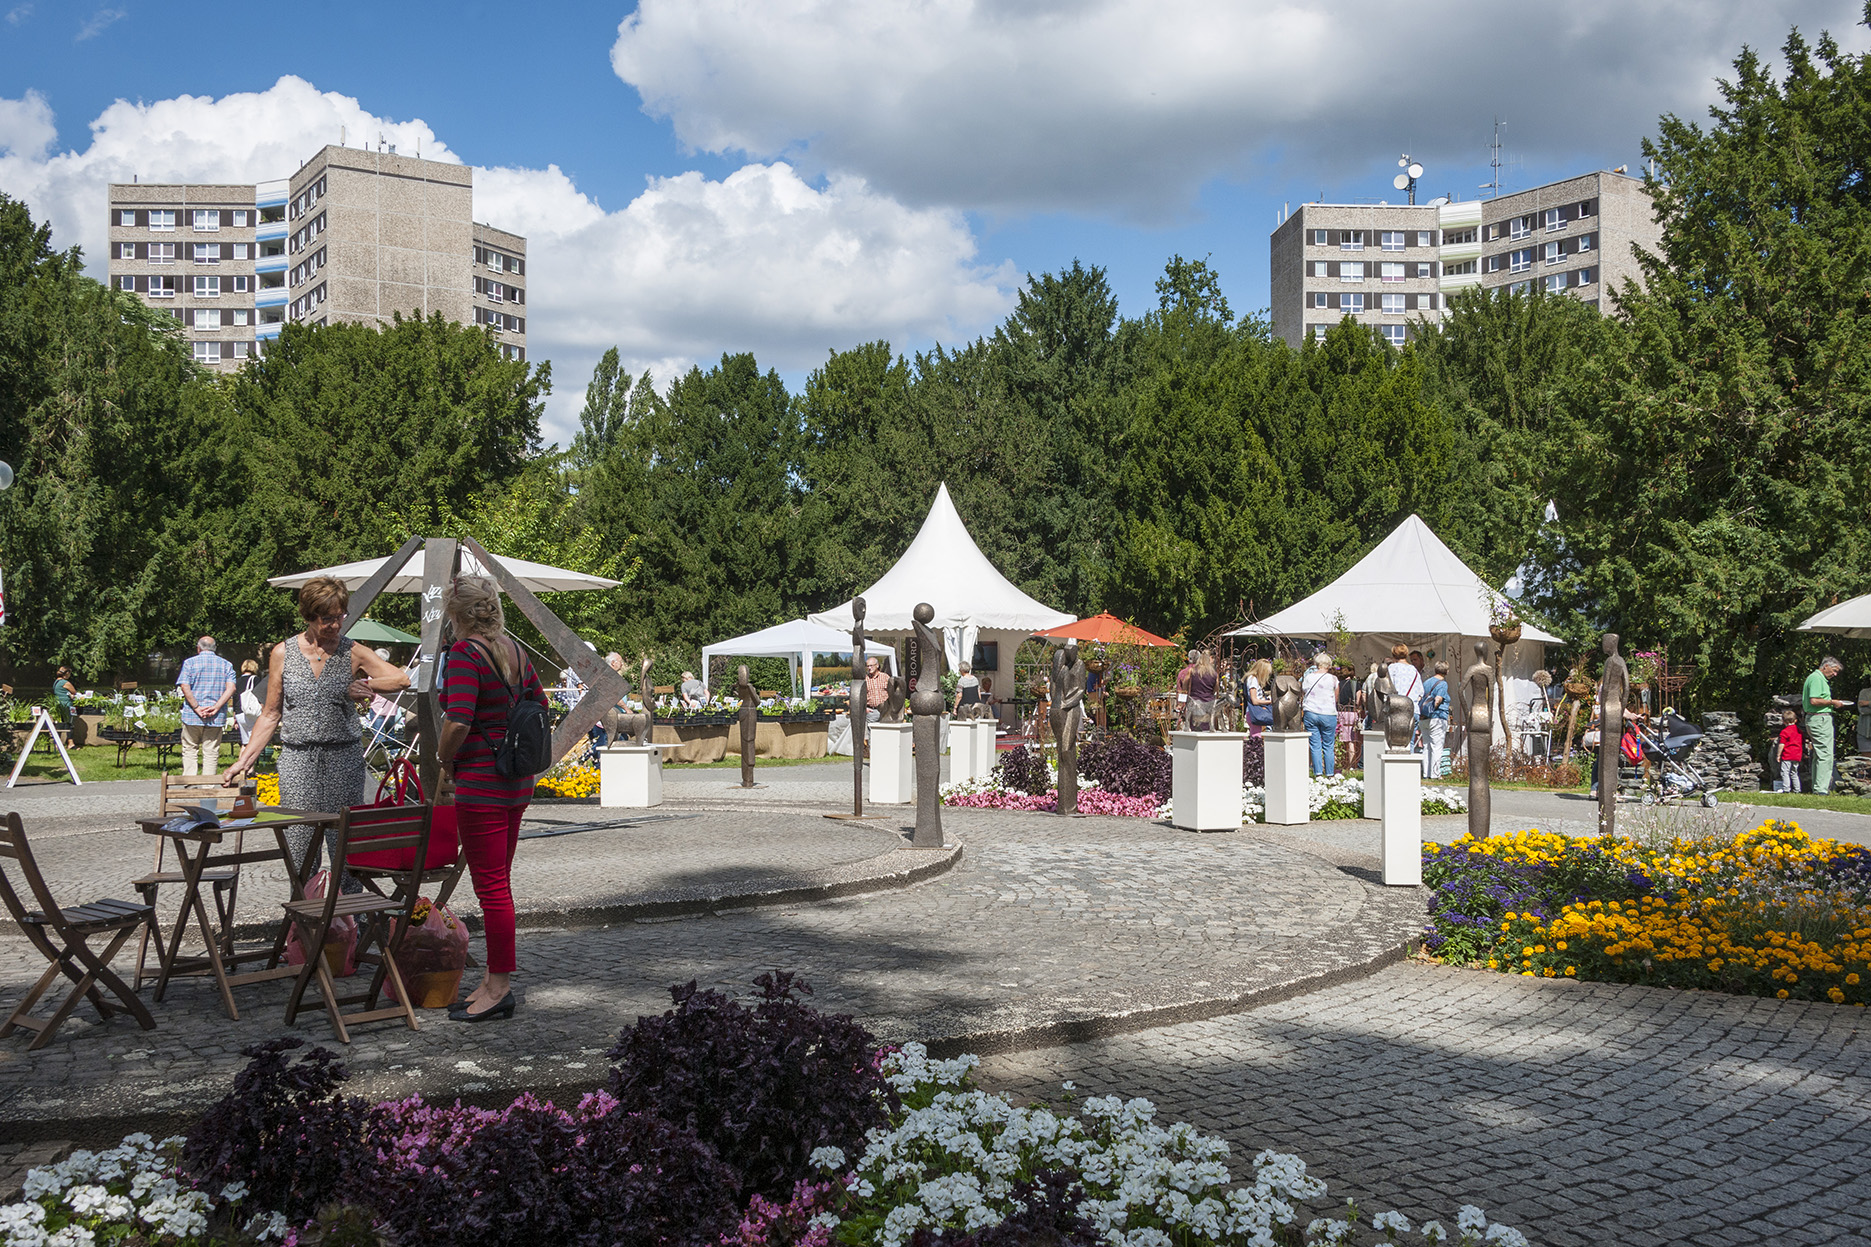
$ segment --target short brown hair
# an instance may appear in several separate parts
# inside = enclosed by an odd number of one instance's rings
[[[1391,656],[1393,661],[1405,661],[1409,656],[1410,652],[1407,645],[1399,643],[1393,646]]]
[[[319,576],[309,581],[299,590],[299,611],[302,618],[310,622],[332,613],[344,613],[348,608],[349,591],[342,581],[332,576]]]

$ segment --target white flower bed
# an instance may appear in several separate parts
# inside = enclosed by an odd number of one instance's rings
[[[877,1247],[903,1247],[920,1227],[951,1236],[981,1230],[1023,1210],[1020,1185],[1050,1173],[1071,1175],[1078,1216],[1087,1219],[1110,1247],[1271,1247],[1401,1241],[1413,1232],[1409,1220],[1397,1212],[1379,1212],[1363,1230],[1360,1210],[1347,1203],[1337,1217],[1309,1216],[1305,1205],[1324,1200],[1328,1191],[1297,1156],[1264,1150],[1254,1158],[1251,1179],[1238,1186],[1228,1167],[1230,1145],[1185,1123],[1159,1127],[1149,1100],[1100,1097],[1084,1100],[1081,1118],[1042,1107],[1020,1108],[968,1085],[975,1056],[932,1062],[921,1045],[911,1044],[886,1060],[885,1072],[904,1100],[906,1113],[895,1129],[870,1131],[866,1150],[843,1180],[851,1201],[842,1220],[828,1216],[820,1223],[836,1230],[833,1241]],[[1426,1243],[1525,1247],[1527,1239],[1509,1226],[1489,1224],[1481,1209],[1464,1205],[1452,1233],[1433,1220],[1413,1230]],[[843,1167],[843,1155],[815,1154],[814,1161],[831,1172]]]
[[[1308,806],[1310,815],[1316,818],[1330,805],[1335,803],[1362,811],[1365,785],[1361,779],[1340,775],[1329,777],[1310,776],[1308,780]],[[1468,807],[1466,790],[1454,787],[1425,785],[1422,790],[1423,814],[1464,813]],[[1243,821],[1262,822],[1265,816],[1265,786],[1243,785]],[[1164,802],[1159,817],[1170,818],[1173,812],[1173,802]]]
[[[30,1170],[22,1186],[23,1201],[0,1207],[0,1244],[4,1247],[87,1247],[118,1242],[134,1233],[146,1242],[171,1247],[201,1242],[215,1207],[237,1208],[248,1192],[238,1184],[230,1184],[217,1198],[180,1184],[174,1176],[175,1156],[183,1141],[176,1137],[157,1143],[148,1134],[132,1134],[114,1148],[101,1152],[77,1151],[60,1164]],[[261,1242],[284,1238],[287,1226],[276,1212],[251,1217],[245,1229]]]

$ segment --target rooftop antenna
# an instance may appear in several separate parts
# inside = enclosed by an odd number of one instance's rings
[[[1501,156],[1502,146],[1500,135],[1500,130],[1506,123],[1496,115],[1493,124],[1493,138],[1491,144],[1491,156],[1490,165],[1492,172],[1491,183],[1480,184],[1480,189],[1490,189],[1490,198],[1499,197],[1501,181],[1500,174],[1504,163]]]
[[[1404,153],[1397,162],[1404,171],[1393,177],[1393,185],[1396,189],[1407,191],[1408,203],[1412,205],[1416,203],[1417,182],[1424,172],[1424,168],[1420,163],[1414,162],[1408,153]]]

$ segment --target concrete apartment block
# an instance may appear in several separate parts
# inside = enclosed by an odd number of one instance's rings
[[[394,317],[439,314],[460,324],[493,324],[504,355],[525,359],[525,238],[473,222],[472,169],[385,152],[328,145],[289,178],[247,185],[111,184],[109,282],[175,314],[199,362],[226,370],[263,351],[288,319],[313,325],[346,322],[384,325]],[[492,293],[481,295],[484,276],[498,271],[503,319],[491,320],[481,312],[497,303]],[[504,263],[491,270],[483,257],[497,252]]]
[[[478,222],[473,225],[473,323],[490,326],[506,358],[526,360],[526,241],[524,237]]]
[[[1372,327],[1395,345],[1404,345],[1419,319],[1439,319],[1443,305],[1438,280],[1440,233],[1439,209],[1432,205],[1360,205],[1304,204],[1276,228],[1271,245],[1273,332],[1297,347],[1308,334],[1321,334],[1346,316]]]
[[[1303,204],[1276,228],[1269,243],[1273,332],[1295,347],[1349,315],[1398,346],[1409,340],[1418,325],[1439,320],[1446,312],[1449,298],[1472,286],[1563,292],[1610,311],[1607,295],[1627,279],[1642,281],[1632,246],[1657,251],[1661,234],[1641,180],[1607,170],[1487,200],[1414,205]]]

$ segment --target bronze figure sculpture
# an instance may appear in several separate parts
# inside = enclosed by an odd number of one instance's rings
[[[1272,729],[1277,732],[1296,732],[1304,730],[1302,714],[1303,702],[1303,685],[1297,676],[1283,671],[1273,676],[1271,683],[1273,720]]]
[[[741,788],[751,788],[756,786],[754,780],[754,757],[758,716],[758,694],[750,683],[748,669],[744,664],[738,667],[737,695],[741,702],[738,714],[741,752]]]
[[[916,643],[916,685],[908,700],[913,717],[913,736],[916,769],[917,811],[912,848],[940,848],[943,844],[940,811],[940,718],[945,708],[940,683],[944,661],[941,635],[930,626],[934,616],[933,606],[925,602],[914,607],[912,619]]]
[[[1407,750],[1413,737],[1416,723],[1415,707],[1408,696],[1397,692],[1387,670],[1379,678],[1377,689],[1380,704],[1382,708],[1386,748],[1390,751]]]
[[[887,677],[887,695],[885,703],[880,712],[880,721],[894,724],[902,722],[906,696],[905,681],[900,674],[892,672]]]
[[[1078,653],[1078,642],[1074,639],[1053,651],[1049,676],[1050,722],[1057,744],[1057,812],[1063,816],[1075,815],[1078,777],[1077,740],[1083,716],[1082,706],[1087,682],[1087,670]]]
[[[1599,686],[1600,732],[1598,759],[1599,831],[1604,837],[1615,835],[1616,806],[1622,743],[1624,708],[1629,691],[1629,669],[1618,651],[1619,639],[1617,634],[1608,633],[1603,636],[1602,647],[1606,657]]]
[[[622,711],[615,704],[603,717],[608,742],[619,743],[634,735],[636,745],[647,746],[653,743],[654,702],[647,676],[652,665],[652,659],[646,654],[641,656],[638,690],[643,707],[641,712]],[[631,690],[627,680],[622,691],[627,695]]]
[[[1493,701],[1494,673],[1488,661],[1486,642],[1476,641],[1474,645],[1476,661],[1463,675],[1467,703],[1466,746],[1468,753],[1468,833],[1474,839],[1486,838],[1490,834],[1491,819],[1489,774],[1493,739]]]

